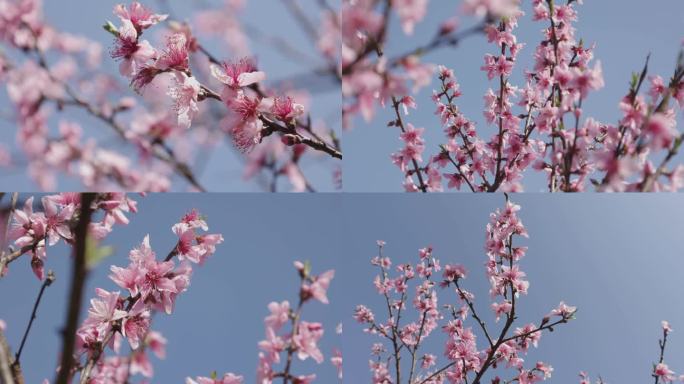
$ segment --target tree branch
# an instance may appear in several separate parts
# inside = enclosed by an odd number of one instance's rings
[[[43,282],[36,300],[34,304],[30,319],[17,352],[15,355],[15,360],[13,365],[19,365],[20,361],[21,354],[25,345],[27,338],[33,323],[37,316],[37,310],[44,292],[46,288],[54,282],[55,278],[54,272],[51,269],[48,273],[46,278]]]
[[[86,243],[88,235],[88,230],[92,214],[92,204],[97,196],[93,193],[83,193],[81,196],[81,207],[80,216],[75,229],[74,263],[73,264],[72,282],[69,299],[66,325],[63,331],[63,342],[60,367],[55,384],[68,384],[71,377],[71,371],[74,364],[73,353],[74,355],[76,333],[78,325],[85,282],[87,276],[86,261]]]

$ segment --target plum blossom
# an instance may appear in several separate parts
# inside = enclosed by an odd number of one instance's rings
[[[136,1],[134,1],[127,7],[122,4],[116,5],[114,8],[114,14],[120,18],[122,22],[128,22],[135,27],[137,33],[142,33],[142,31],[167,19],[169,15],[161,14],[156,14]]]
[[[310,284],[304,284],[302,288],[302,297],[311,297],[325,304],[329,303],[327,296],[327,291],[331,281],[334,278],[335,272],[334,270],[329,270],[321,274],[312,278],[313,282]]]
[[[193,77],[181,72],[174,72],[175,83],[168,89],[168,95],[173,99],[174,105],[174,109],[177,115],[177,121],[179,126],[186,129],[190,127],[193,119],[199,114],[198,99],[201,89],[200,83]]]
[[[97,361],[91,361],[96,364],[89,377],[93,382],[105,383],[115,377],[122,377],[118,382],[125,382],[130,375],[140,374],[148,378],[153,376],[153,366],[147,354],[151,352],[159,358],[165,358],[167,340],[158,332],[152,329],[153,316],[158,310],[170,314],[177,296],[188,289],[192,269],[191,264],[186,261],[177,266],[172,259],[179,256],[176,244],[164,260],[158,260],[150,244],[149,236],[145,236],[141,244],[129,252],[129,263],[128,267],[111,266],[110,278],[114,283],[128,292],[128,296],[124,297],[118,292],[110,292],[100,288],[95,289],[99,298],[93,299],[87,317],[77,331],[77,354],[74,358],[79,361],[83,352],[87,352],[87,359],[103,355],[107,348],[119,353],[121,341],[125,338],[133,351],[129,357],[107,356]],[[198,230],[207,230],[208,226],[205,220],[195,209],[181,218],[174,227],[182,226]],[[209,252],[213,253],[219,241],[201,243],[198,235],[196,241],[205,248],[204,255]],[[219,383],[241,383],[243,378],[228,373]],[[223,240],[220,234],[210,236]],[[63,204],[69,200],[59,199]]]
[[[194,380],[188,377],[185,382],[187,384],[243,384],[243,377],[230,373],[226,373],[223,377],[219,378],[198,377]]]
[[[115,46],[111,52],[111,57],[120,61],[119,70],[122,76],[132,77],[140,71],[150,60],[154,59],[157,55],[156,51],[147,40],[138,41],[138,33],[135,27],[130,20],[122,20],[123,25],[119,28],[117,37],[115,41]]]
[[[323,328],[321,323],[311,323],[302,321],[299,326],[297,332],[293,337],[293,342],[297,349],[297,355],[300,360],[304,360],[308,358],[311,358],[319,364],[323,362],[323,356],[317,344],[319,340],[323,335]]]
[[[397,372],[410,374],[405,382],[420,382],[426,378],[435,378],[425,383],[460,383],[476,381],[491,374],[493,384],[503,382],[503,378],[489,371],[515,370],[514,382],[535,383],[551,378],[553,368],[545,362],[538,362],[527,369],[524,358],[530,348],[538,346],[543,332],[570,321],[576,309],[562,303],[555,311],[560,318],[544,317],[540,325],[532,323],[517,327],[513,327],[519,315],[518,296],[529,288],[519,264],[526,250],[525,246],[511,246],[514,238],[528,236],[519,216],[520,207],[507,201],[505,207],[492,213],[486,229],[485,249],[487,254],[485,266],[491,289],[492,308],[498,319],[504,316],[505,323],[500,330],[483,321],[474,295],[463,287],[466,272],[464,266],[446,263],[443,268],[432,246],[420,249],[415,263],[403,263],[394,268],[395,274],[390,271],[391,261],[382,262],[385,243],[379,244],[379,255],[370,261],[379,271],[373,282],[387,306],[388,314],[384,319],[377,316],[366,306],[358,305],[354,313],[354,319],[363,326],[366,333],[379,338],[382,342],[373,344],[369,365],[373,384],[398,382]],[[443,334],[443,361],[436,355],[423,352],[424,341],[440,328]],[[440,306],[436,288],[442,288],[447,296],[451,292],[456,296]],[[441,280],[433,278],[438,271],[442,272]],[[405,357],[409,360],[408,368],[404,367]],[[412,295],[410,285],[415,287]],[[467,324],[472,319],[473,327]]]
[[[254,61],[248,58],[243,58],[234,62],[225,62],[220,65],[215,64],[211,64],[210,68],[212,76],[230,88],[237,89],[249,86],[265,80],[266,76],[264,72],[258,71],[254,62]]]

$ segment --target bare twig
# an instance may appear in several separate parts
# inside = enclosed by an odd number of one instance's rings
[[[54,272],[51,269],[48,273],[46,278],[43,282],[36,300],[34,304],[30,319],[20,344],[20,346],[15,356],[15,360],[13,365],[18,365],[20,361],[21,354],[25,345],[29,333],[33,323],[37,316],[37,310],[43,295],[45,289],[49,286],[54,282],[55,278]]]

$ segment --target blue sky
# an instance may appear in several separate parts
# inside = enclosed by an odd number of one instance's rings
[[[672,27],[684,23],[684,4],[677,0],[664,0],[656,2],[638,1],[601,1],[589,0],[579,7],[578,36],[588,44],[596,42],[595,58],[602,62],[606,87],[591,94],[583,108],[587,116],[592,116],[601,121],[614,123],[619,117],[618,102],[627,92],[631,72],[642,69],[647,54],[651,52],[650,74],[660,74],[665,80],[672,75],[676,58],[684,36],[680,29]],[[345,147],[353,149],[353,155],[344,160],[345,190],[357,192],[382,192],[403,191],[401,172],[391,162],[388,156],[402,146],[396,128],[388,128],[386,123],[394,118],[392,109],[379,110],[372,123],[366,123],[360,118],[355,120],[355,129],[344,133]],[[487,43],[483,36],[469,37],[455,49],[442,49],[426,56],[423,61],[446,65],[454,70],[463,94],[458,100],[458,104],[465,115],[477,123],[478,129],[488,137],[493,133],[492,127],[486,126],[482,113],[484,92],[495,84],[487,81],[486,74],[480,70],[485,53],[491,53],[494,46]],[[402,33],[395,14],[389,35],[390,41],[385,49],[388,57],[393,57],[410,49],[426,43],[432,38],[439,24],[447,18],[456,15],[461,1],[430,1],[426,19],[416,27],[415,35],[407,37]],[[411,110],[405,121],[426,129],[426,156],[435,154],[443,140],[443,134],[438,117],[433,114],[435,109],[430,97],[436,81],[416,95],[418,110]],[[527,44],[519,55],[512,79],[513,84],[523,86],[522,75],[525,69],[531,67],[534,48],[541,39],[541,31],[546,25],[539,22],[532,22],[530,16],[521,18],[516,34],[519,41]],[[525,190],[532,192],[544,190],[546,183],[541,173],[525,178]],[[466,27],[474,23],[473,18],[463,18],[462,25]],[[530,11],[530,2],[524,1],[523,10]]]
[[[152,359],[156,373],[152,383],[181,383],[186,376],[207,375],[214,370],[220,372],[231,371],[244,375],[247,383],[254,382],[258,351],[257,344],[264,337],[263,318],[268,314],[267,303],[286,300],[296,305],[299,278],[292,264],[294,260],[311,260],[315,272],[336,268],[337,230],[330,217],[336,212],[337,198],[324,195],[301,199],[293,195],[215,195],[166,194],[143,197],[134,196],[139,202],[139,214],[130,215],[131,224],[117,227],[105,243],[115,247],[115,254],[98,265],[89,277],[86,292],[87,299],[93,297],[95,286],[114,291],[118,287],[107,278],[110,265],[127,265],[128,250],[139,245],[145,234],[149,233],[153,249],[160,255],[165,255],[175,243],[171,227],[186,211],[194,207],[206,215],[212,233],[221,232],[226,240],[204,267],[195,267],[189,290],[179,297],[173,315],[156,314],[152,326],[168,339],[167,360]],[[70,259],[67,247],[61,244],[48,250],[47,268],[55,270],[57,280],[46,291],[22,357],[22,363],[27,383],[38,383],[44,378],[52,379],[62,341],[57,332],[63,326],[69,285]],[[31,272],[27,258],[12,263],[9,275],[0,280],[1,303],[0,316],[8,325],[7,336],[15,351],[18,347],[40,285]],[[320,321],[327,327],[320,345],[327,361],[321,365],[295,360],[294,373],[316,373],[322,383],[336,383],[336,370],[329,362],[332,348],[342,346],[334,328],[343,315],[337,306],[316,303],[305,306],[305,318],[309,321]],[[339,301],[344,293],[339,278],[334,278],[328,294],[332,303]]]
[[[129,3],[116,0],[89,1],[83,0],[66,0],[62,1],[43,1],[46,21],[61,31],[83,35],[103,44],[103,69],[109,73],[118,75],[118,66],[107,54],[112,43],[111,35],[101,29],[106,20],[116,21],[111,9],[117,3]],[[202,150],[197,172],[201,184],[210,191],[253,192],[264,190],[253,181],[245,183],[242,179],[243,169],[242,163],[229,141],[224,141],[214,149]],[[242,21],[258,29],[267,36],[277,36],[306,51],[313,49],[307,37],[292,19],[283,4],[277,0],[261,0],[257,2],[248,0]],[[307,74],[322,66],[322,61],[294,62],[284,57],[269,44],[259,40],[250,44],[250,48],[269,77],[267,83]],[[312,118],[323,120],[337,130],[340,126],[339,112],[341,103],[338,85],[306,77],[306,84],[323,84],[312,89]],[[121,149],[111,129],[79,111],[69,110],[50,119],[51,132],[56,132],[59,118],[81,121],[85,136],[92,136],[101,139],[110,146]],[[334,190],[331,160],[322,161],[320,156],[309,156],[302,164],[303,170],[314,187],[322,191]],[[24,157],[20,156],[15,161],[20,165],[10,169],[0,168],[0,181],[5,185],[13,185],[16,190],[36,191],[39,187],[27,177]],[[211,4],[216,7],[224,2],[216,0],[192,2],[188,1],[170,0],[170,4],[179,18],[189,17],[192,4]],[[0,124],[0,140],[13,149],[12,154],[17,155],[15,146],[16,128],[14,123],[1,119]],[[199,40],[220,58],[231,59],[228,52],[217,42],[204,37]],[[65,177],[61,174],[58,184],[58,190],[72,190],[81,189],[81,183],[73,177]],[[306,13],[313,18],[319,18],[319,7],[306,7]],[[4,83],[0,95],[0,105],[8,106]],[[154,9],[159,9],[155,0],[149,0],[142,3]],[[180,179],[177,190],[186,192],[187,184]],[[284,179],[279,189],[287,191],[292,188]],[[129,148],[123,152],[133,156],[135,152]],[[341,0],[334,0],[329,3],[338,6]],[[11,112],[6,108],[0,108],[3,113]]]

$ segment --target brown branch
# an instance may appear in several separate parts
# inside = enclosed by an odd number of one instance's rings
[[[0,328],[0,378],[2,379],[2,383],[7,384],[24,384],[23,374],[19,365],[14,365],[12,360],[10,347],[5,337],[4,333]]]
[[[274,132],[278,132],[287,135],[292,135],[295,143],[303,144],[315,150],[323,152],[337,159],[342,159],[342,153],[337,149],[331,145],[323,141],[312,136],[310,137],[300,134],[292,123],[285,126],[281,125],[276,122],[266,118],[262,115],[259,115],[259,118],[266,128],[262,130],[262,137],[266,137],[270,135]],[[202,85],[200,96],[197,100],[201,101],[207,99],[213,99],[218,101],[222,101],[222,97],[216,92],[206,86]],[[308,131],[311,132],[311,128],[304,128]]]
[[[43,295],[45,289],[49,286],[54,282],[55,278],[54,272],[51,270],[49,270],[46,278],[42,284],[39,293],[35,302],[33,308],[29,322],[22,339],[20,345],[19,349],[15,355],[15,360],[13,365],[20,365],[20,360],[21,354],[25,345],[29,333],[31,328],[34,321],[37,317],[37,310]]]
[[[81,196],[81,205],[80,216],[74,232],[75,239],[72,281],[68,305],[68,309],[65,327],[63,331],[63,342],[60,367],[55,383],[58,384],[68,384],[70,380],[72,367],[74,366],[74,354],[76,334],[79,321],[79,317],[82,301],[85,282],[87,276],[86,261],[86,245],[88,234],[89,225],[91,221],[92,211],[92,204],[97,196],[93,193],[83,193]]]
[[[24,254],[28,252],[33,251],[40,241],[44,240],[44,238],[40,239],[36,239],[33,244],[26,245],[20,249],[7,254],[0,258],[0,272],[8,265],[20,257]]]

